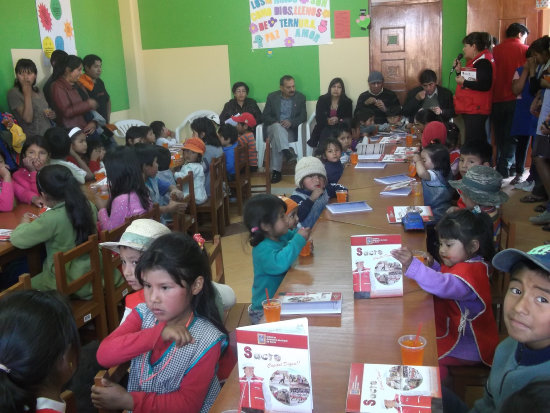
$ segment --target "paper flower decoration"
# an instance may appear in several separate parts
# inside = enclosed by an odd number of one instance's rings
[[[39,4],[38,9],[39,18],[42,25],[46,31],[51,31],[52,27],[52,22],[50,13],[47,7],[43,4]]]
[[[292,47],[294,43],[294,39],[291,37],[286,37],[284,41],[285,47]]]
[[[268,22],[271,28],[272,27],[273,27],[277,21],[277,19],[273,17],[271,17]]]
[[[249,27],[249,29],[250,33],[254,34],[255,33],[258,31],[258,27],[255,23],[251,23]]]

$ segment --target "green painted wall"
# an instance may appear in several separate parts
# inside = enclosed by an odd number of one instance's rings
[[[466,34],[467,10],[467,0],[442,0],[442,46],[442,77],[441,81],[442,85],[454,91],[456,87],[455,76],[452,75],[449,83],[449,72],[458,54],[462,52],[462,40]]]
[[[320,80],[318,46],[287,48],[275,48],[270,56],[266,49],[251,50],[251,36],[247,28],[250,22],[249,11],[249,2],[245,0],[212,0],[207,3],[197,1],[165,0],[159,8],[159,0],[138,0],[143,49],[152,49],[220,45],[228,44],[230,75],[231,83],[244,79],[251,88],[250,96],[264,102],[266,94],[278,88],[278,81],[281,76],[288,73],[294,76],[299,90],[312,100],[318,97]],[[366,6],[368,0],[331,0],[331,10],[351,10],[351,37],[368,36],[368,32],[361,30],[355,23],[360,8]],[[201,62],[191,62],[196,65]]]
[[[103,60],[103,72],[102,77],[111,96],[113,111],[128,109],[129,105],[125,66],[123,51],[118,4],[117,0],[72,0],[71,6],[75,31],[77,52],[82,57],[91,53],[99,55]],[[7,0],[0,0],[0,14],[6,16],[0,27],[0,37],[2,41],[0,45],[0,96],[4,97],[0,102],[1,110],[7,110],[6,93],[13,85],[14,75],[12,66],[11,49],[37,49],[41,48],[37,17],[35,7],[35,0],[20,0],[16,2]]]

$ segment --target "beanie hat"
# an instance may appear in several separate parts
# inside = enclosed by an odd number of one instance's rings
[[[326,171],[324,166],[320,159],[314,157],[308,156],[310,157],[304,157],[299,160],[296,165],[295,172],[295,185],[300,186],[303,179],[310,175],[322,175],[326,180]]]
[[[231,117],[232,120],[238,123],[244,123],[248,125],[251,129],[255,127],[257,123],[253,115],[247,112],[245,112],[240,115]]]
[[[379,71],[371,71],[368,77],[368,83],[380,82],[384,82],[384,78],[382,73]]]
[[[298,205],[295,201],[288,197],[284,196],[279,196],[279,198],[285,202],[287,208],[286,209],[286,215],[289,215],[290,213],[291,212],[298,207]]]
[[[100,247],[105,247],[118,253],[120,245],[141,251],[144,251],[152,241],[161,236],[172,232],[166,226],[152,219],[136,219],[131,223],[123,234],[118,242],[108,242],[100,243]]]
[[[426,124],[422,136],[422,147],[425,147],[432,143],[436,143],[437,139],[443,146],[446,142],[447,133],[447,129],[445,125],[441,122],[437,121],[433,121]]]
[[[206,149],[204,142],[199,138],[194,137],[190,137],[192,138],[189,138],[185,141],[182,149],[186,149],[199,154],[203,155]]]

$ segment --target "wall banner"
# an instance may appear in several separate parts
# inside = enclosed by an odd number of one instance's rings
[[[36,7],[42,48],[46,56],[50,58],[52,52],[57,49],[66,51],[67,53],[76,55],[76,49],[73,23],[70,0],[36,0]]]
[[[305,46],[327,44],[331,42],[330,0],[248,0],[250,5],[250,23],[249,30],[251,34],[253,49]]]

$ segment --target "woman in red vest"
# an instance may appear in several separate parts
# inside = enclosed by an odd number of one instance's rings
[[[491,111],[495,69],[493,55],[489,50],[492,40],[491,34],[484,32],[472,32],[463,39],[463,52],[467,61],[466,66],[462,67],[460,61],[456,61],[455,69],[457,73],[456,81],[457,85],[454,98],[455,112],[462,115],[465,126],[465,140],[475,139],[486,140],[485,123]]]

